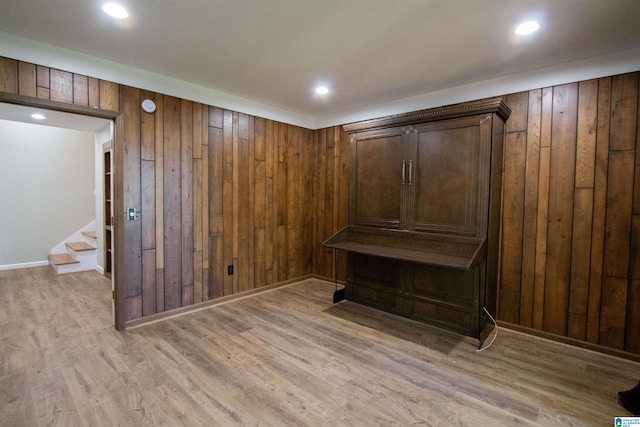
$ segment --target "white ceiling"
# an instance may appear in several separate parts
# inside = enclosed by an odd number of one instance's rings
[[[155,75],[188,84],[194,99],[199,93],[247,102],[246,113],[259,113],[259,107],[300,118],[297,123],[345,123],[359,111],[359,117],[379,114],[381,105],[389,105],[403,100],[486,82],[560,66],[617,53],[616,58],[626,60],[625,55],[640,56],[640,0],[227,0],[121,0],[131,15],[126,21],[116,21],[101,12],[102,0],[1,0],[0,31],[104,60],[102,68],[111,63],[132,67],[121,69],[143,71],[137,78],[144,85],[146,71],[150,82]],[[541,23],[541,30],[526,39],[513,35],[514,27],[523,20],[536,18]],[[319,83],[326,84],[332,92],[324,97],[315,95],[312,88]],[[127,73],[112,76],[112,80],[127,84]],[[222,99],[211,104],[227,107]],[[172,88],[161,91],[172,95]]]

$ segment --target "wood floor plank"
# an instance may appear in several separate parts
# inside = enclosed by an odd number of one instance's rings
[[[94,271],[56,277],[50,267],[38,268],[0,272],[0,426],[79,425],[103,426],[122,425],[158,426],[193,425],[253,426],[326,425],[357,426],[426,424],[431,425],[609,425],[613,417],[630,415],[617,405],[616,392],[634,387],[640,374],[639,363],[503,329],[491,348],[477,354],[473,339],[347,301],[332,305],[333,284],[311,279],[264,293],[120,332],[111,327],[110,281]]]

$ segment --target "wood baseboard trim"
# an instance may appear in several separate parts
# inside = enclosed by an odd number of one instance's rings
[[[125,329],[131,329],[188,314],[234,301],[255,296],[264,293],[295,284],[309,279],[326,280],[314,274],[310,274],[304,276],[246,291],[187,306],[174,309],[136,319],[130,320],[125,322]]]
[[[333,278],[327,277],[320,275],[316,274],[312,274],[310,278],[312,278],[330,283],[331,284],[335,284],[336,282]],[[342,280],[337,280],[338,284],[342,286],[346,286],[346,282]]]
[[[640,354],[637,354],[615,349],[592,343],[539,330],[498,320],[498,326],[518,332],[557,342],[582,348],[611,356],[622,358],[638,362],[640,362]]]

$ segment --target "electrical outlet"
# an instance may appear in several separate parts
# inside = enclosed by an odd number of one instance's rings
[[[229,275],[233,275],[233,265],[228,265],[227,270],[227,274]]]

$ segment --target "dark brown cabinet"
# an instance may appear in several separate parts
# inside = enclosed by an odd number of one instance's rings
[[[111,141],[103,144],[103,166],[104,178],[103,182],[104,188],[104,275],[108,278],[112,278],[113,264],[113,233],[112,190],[113,186],[112,179],[112,168],[113,162],[112,158]]]
[[[346,298],[387,311],[447,328],[482,340],[488,333],[484,308],[495,313],[504,123],[510,112],[500,97],[345,125],[350,136],[349,225],[325,242],[325,246],[348,251]]]

